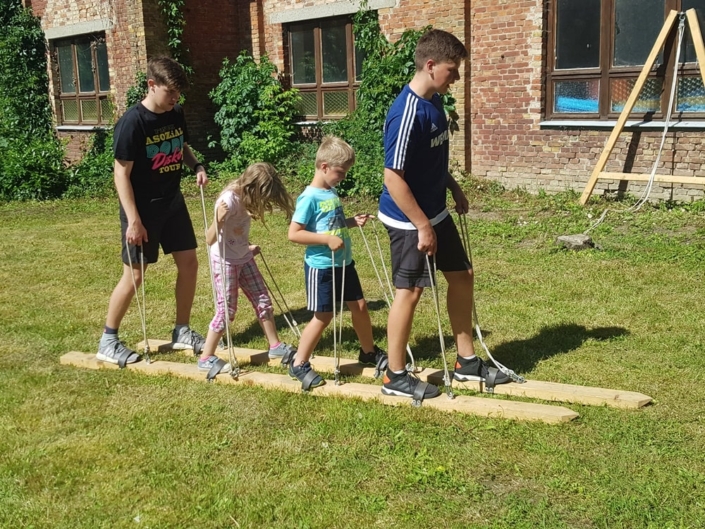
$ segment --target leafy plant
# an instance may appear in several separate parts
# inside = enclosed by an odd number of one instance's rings
[[[68,187],[64,196],[69,197],[92,196],[104,196],[113,190],[113,177],[114,157],[112,148],[113,138],[113,129],[99,130],[92,135],[89,148],[78,163],[70,169]]]
[[[147,77],[145,72],[138,72],[135,77],[135,80],[133,85],[129,87],[126,93],[126,105],[128,109],[143,100],[146,96],[148,87],[147,82]]]
[[[259,161],[265,161],[275,164],[290,153],[294,146],[293,140],[295,135],[294,122],[297,113],[296,108],[299,100],[298,91],[285,89],[278,78],[276,66],[264,55],[258,64],[250,54],[244,50],[232,64],[226,57],[220,72],[221,81],[209,96],[219,108],[213,120],[220,128],[220,146],[230,156],[220,168],[236,172],[240,172],[250,164]]]
[[[38,18],[18,0],[0,0],[0,199],[52,198],[61,195],[65,188],[67,175],[64,163],[64,147],[54,133],[49,95],[45,38]]]

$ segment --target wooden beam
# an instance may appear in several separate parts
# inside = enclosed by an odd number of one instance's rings
[[[600,174],[603,170],[619,136],[622,131],[631,111],[634,106],[659,53],[674,24],[677,14],[676,10],[671,10],[657,38],[627,101],[609,138],[581,196],[580,201],[580,205],[585,205],[591,194],[595,186]]]
[[[527,380],[524,384],[510,383],[495,386],[494,394],[538,399],[547,401],[562,402],[589,405],[606,406],[625,409],[637,409],[650,403],[653,399],[646,395],[635,392],[540,381],[532,380]],[[484,391],[483,383],[479,382],[462,382],[454,381],[452,386],[479,392]],[[426,378],[429,382],[443,386],[443,371],[429,372]]]
[[[695,9],[691,8],[686,11],[686,16],[695,49],[701,76],[701,77],[705,85],[705,47],[703,42],[703,38]]]
[[[654,176],[654,181],[657,182],[683,184],[692,184],[705,185],[705,177],[675,176],[677,175],[657,175]],[[651,175],[644,173],[630,173],[608,172],[602,172],[598,175],[600,179],[628,180],[635,181],[649,181]]]
[[[551,424],[566,423],[578,417],[578,413],[564,407],[541,404],[512,401],[487,397],[456,396],[452,401],[443,395],[437,398],[425,400],[421,406],[446,412],[453,412],[492,418],[498,418],[528,421],[538,421]],[[310,393],[315,396],[355,398],[367,401],[378,401],[385,405],[400,406],[411,406],[411,399],[382,395],[379,385],[352,383],[347,383],[337,386],[330,382],[325,385],[315,389]],[[301,393],[300,383],[289,378],[288,376],[256,372],[242,373],[237,381],[227,374],[216,377],[215,383],[247,385],[296,393]],[[159,375],[170,374],[175,376],[198,380],[205,382],[205,374],[199,371],[194,364],[158,361],[152,363],[140,362],[128,365],[127,369],[150,375]],[[92,369],[119,369],[117,365],[98,361],[93,354],[78,352],[69,352],[60,358],[60,364]]]
[[[510,396],[525,397],[557,402],[566,402],[587,405],[604,405],[620,408],[638,408],[646,405],[652,401],[652,397],[634,392],[530,380],[523,384],[510,383],[496,386],[495,393]],[[270,360],[265,352],[250,349],[234,348],[237,361],[241,364],[280,366],[280,360]],[[342,375],[355,375],[370,378],[374,378],[374,368],[366,367],[351,359],[340,359],[340,370]],[[335,365],[333,357],[317,356],[310,360],[314,370],[323,373],[333,373]],[[443,371],[422,370],[417,374],[419,378],[443,387]],[[163,340],[149,340],[150,347],[157,347],[160,352],[171,352],[171,342]],[[454,381],[452,386],[479,392],[485,391],[481,383],[461,383]],[[228,362],[228,351],[217,350],[216,355]],[[188,350],[183,352],[192,357],[192,351]],[[142,341],[136,347],[142,348]]]
[[[277,367],[281,364],[280,359],[270,359],[266,351],[261,351],[250,349],[233,347],[233,350],[238,364],[264,365],[268,365],[272,367]],[[340,374],[348,376],[360,376],[374,378],[374,368],[361,365],[358,361],[345,358],[340,358],[339,363]],[[315,356],[310,359],[311,365],[315,371],[333,373],[335,369],[335,363],[333,357]],[[171,342],[166,340],[149,339],[150,349],[155,349],[162,353],[167,353],[172,351]],[[227,350],[223,349],[216,349],[216,356],[226,361],[229,361],[229,355]],[[190,349],[181,351],[188,356],[193,356],[193,351]],[[144,342],[139,342],[136,347],[141,352],[144,348]]]

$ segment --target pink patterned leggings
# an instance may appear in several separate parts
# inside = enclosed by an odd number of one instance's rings
[[[238,295],[239,287],[245,293],[260,320],[270,319],[273,313],[272,302],[261,274],[253,258],[246,263],[239,265],[233,265],[224,260],[226,290],[229,321],[233,321],[237,311]],[[217,309],[209,328],[215,332],[222,332],[225,327],[225,309],[223,297],[223,276],[221,268],[221,262],[219,258],[214,258],[212,264],[216,288]]]

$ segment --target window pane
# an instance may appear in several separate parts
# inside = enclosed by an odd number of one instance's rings
[[[600,33],[600,20],[601,0],[557,0],[556,29],[556,69],[599,67]]]
[[[323,113],[327,116],[345,116],[348,112],[348,91],[343,92],[328,92],[323,94]]]
[[[664,23],[664,0],[617,0],[615,11],[615,25],[614,32],[615,36],[613,66],[639,66],[644,64]],[[662,53],[659,53],[658,63],[662,63]]]
[[[554,112],[559,113],[597,113],[599,109],[599,80],[568,81],[556,82],[554,86]]]
[[[676,111],[683,112],[705,112],[705,88],[702,79],[699,77],[684,77],[678,79]]]
[[[107,123],[112,121],[113,117],[113,110],[112,105],[109,99],[105,98],[100,100],[100,110],[101,116],[100,121],[103,123]]]
[[[345,22],[341,22],[334,25],[328,25],[321,28],[322,42],[323,78],[323,83],[342,82],[348,82],[347,59],[346,30]]]
[[[62,116],[62,121],[68,121],[77,122],[79,121],[78,104],[76,100],[61,100]]]
[[[81,92],[95,92],[95,86],[92,61],[91,47],[90,42],[76,43],[77,62],[78,66],[79,88]]]
[[[660,98],[662,90],[662,78],[649,78],[646,81],[632,111],[639,113],[656,112],[660,110]],[[610,107],[612,112],[621,112],[624,108],[636,82],[636,79],[613,79],[610,84],[611,98],[611,103]]]
[[[98,123],[98,104],[96,100],[85,100],[80,102],[81,106],[82,122],[89,122]]]
[[[102,92],[110,91],[110,86],[108,64],[107,50],[105,41],[103,40],[96,43],[95,47],[96,51],[97,66],[99,82],[99,90]]]
[[[685,11],[692,8],[696,9],[696,12],[701,32],[705,32],[705,0],[682,0],[682,10]],[[684,36],[685,50],[681,52],[681,58],[682,62],[698,62],[693,44],[693,40],[690,33],[689,24],[686,23],[686,27]]]
[[[293,83],[297,84],[316,83],[315,68],[315,56],[314,37],[312,28],[307,30],[293,31],[291,33],[292,51],[292,58]]]
[[[317,97],[316,92],[300,92],[301,100],[298,109],[300,114],[306,116],[318,116]]]
[[[61,88],[61,93],[75,93],[74,74],[72,52],[72,46],[68,43],[67,45],[57,46],[58,57]]]

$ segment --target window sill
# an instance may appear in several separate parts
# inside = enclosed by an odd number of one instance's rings
[[[111,128],[111,126],[105,125],[63,125],[59,126],[56,126],[55,129],[60,132],[80,131],[84,132],[88,132],[102,130],[107,130]]]
[[[617,120],[552,120],[539,122],[540,129],[592,129],[596,130],[607,129],[612,129],[617,125]],[[625,123],[624,130],[663,130],[665,125],[664,121],[648,121],[650,122],[629,120]],[[671,121],[669,125],[669,130],[686,130],[701,131],[705,130],[705,121]]]

